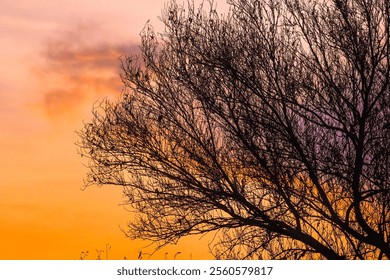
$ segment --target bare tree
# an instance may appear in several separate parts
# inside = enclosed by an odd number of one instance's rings
[[[161,17],[166,29],[157,35],[148,24],[142,33],[141,56],[130,56],[122,61],[122,78],[127,90],[116,103],[105,101],[94,110],[94,117],[80,133],[79,152],[89,158],[86,185],[122,185],[128,201],[136,210],[136,219],[129,223],[129,236],[155,241],[160,245],[177,242],[181,237],[212,232],[217,235],[211,249],[217,258],[310,259],[390,259],[390,156],[390,90],[390,1],[386,0],[271,0],[231,0],[229,13],[222,15],[217,13],[214,4],[197,7],[192,3],[182,6],[172,2],[166,5]]]

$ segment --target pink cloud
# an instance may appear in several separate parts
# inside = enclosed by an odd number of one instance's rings
[[[48,115],[52,117],[75,112],[84,101],[92,102],[105,96],[119,95],[124,87],[119,76],[120,71],[120,57],[134,53],[139,52],[139,47],[132,43],[103,42],[99,39],[105,37],[104,31],[97,36],[101,30],[97,27],[92,25],[78,25],[75,29],[68,31],[59,33],[56,37],[46,41],[42,55],[44,63],[38,67],[36,73],[42,85],[42,102],[41,106]]]

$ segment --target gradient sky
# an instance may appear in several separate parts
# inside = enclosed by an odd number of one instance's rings
[[[90,187],[82,192],[83,178],[87,169],[82,165],[83,161],[77,153],[75,143],[77,136],[75,132],[81,128],[84,120],[88,122],[93,103],[105,97],[115,99],[123,88],[119,76],[119,56],[138,51],[139,33],[149,18],[156,30],[163,30],[158,18],[166,1],[162,0],[94,0],[35,0],[0,0],[0,176],[0,259],[78,259],[82,251],[89,251],[88,259],[97,259],[97,250],[104,250],[108,243],[111,247],[109,259],[137,258],[139,250],[151,252],[152,248],[141,249],[146,243],[126,239],[120,228],[124,228],[132,215],[119,205],[123,200],[120,187]],[[207,251],[207,240],[196,238],[188,238],[177,245],[161,249],[153,258],[171,258],[179,251],[178,259],[188,259],[211,258]]]

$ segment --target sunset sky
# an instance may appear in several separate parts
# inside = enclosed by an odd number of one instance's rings
[[[76,150],[77,132],[90,117],[93,103],[106,97],[115,100],[123,88],[119,76],[119,56],[138,51],[139,33],[149,18],[156,30],[163,30],[158,18],[166,1],[162,0],[83,0],[39,0],[35,1],[19,0],[0,0],[0,7],[0,115],[1,119],[0,126],[0,259],[78,259],[82,251],[89,251],[88,259],[97,259],[97,250],[104,250],[108,243],[111,247],[109,259],[137,258],[139,250],[152,253],[153,248],[142,248],[146,243],[126,239],[120,228],[125,229],[131,214],[119,205],[124,201],[120,187],[90,187],[82,192],[83,178],[87,170]],[[183,252],[176,258],[187,259],[211,258],[207,251],[207,240],[194,238],[185,240],[178,245],[163,249],[154,255],[153,259],[164,258],[166,251],[168,260],[178,251]]]

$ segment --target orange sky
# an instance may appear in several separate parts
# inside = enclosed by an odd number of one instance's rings
[[[91,187],[81,192],[83,178],[86,171],[73,143],[77,140],[75,131],[81,129],[83,120],[88,120],[93,103],[105,97],[116,99],[122,88],[119,77],[118,56],[136,51],[139,40],[139,33],[149,18],[156,29],[162,28],[157,18],[164,5],[165,0],[117,0],[113,1],[45,0],[1,0],[0,7],[0,120],[0,259],[79,259],[81,251],[89,251],[88,259],[97,259],[97,250],[104,250],[106,245],[110,243],[109,259],[137,258],[140,248],[145,252],[151,252],[152,248],[142,249],[145,243],[126,239],[119,228],[126,228],[126,223],[132,216],[120,204],[123,200],[121,189],[114,187]],[[179,250],[178,259],[188,259],[211,258],[207,251],[207,240],[185,239],[178,245],[163,249],[152,257],[162,259],[167,251],[169,260]]]

